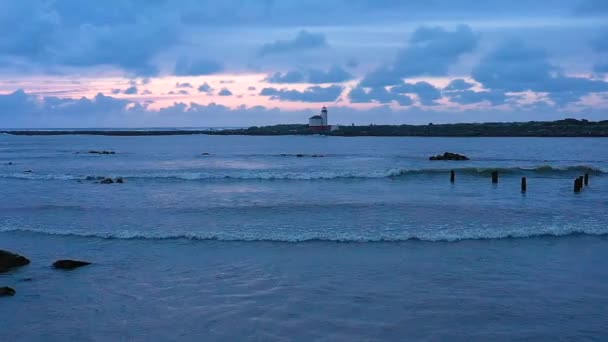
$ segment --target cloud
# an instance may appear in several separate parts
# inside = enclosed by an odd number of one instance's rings
[[[597,80],[580,77],[572,77],[564,75],[561,69],[551,63],[546,53],[540,49],[531,48],[519,40],[511,40],[505,42],[481,59],[480,63],[473,69],[472,76],[474,80],[482,84],[486,90],[498,90],[504,92],[523,92],[528,91],[546,93],[557,105],[563,105],[580,100],[584,96],[594,92],[608,92],[608,83],[601,80]]]
[[[311,69],[304,71],[289,71],[284,73],[278,72],[270,75],[263,80],[269,83],[286,84],[309,83],[316,84],[339,83],[353,79],[354,76],[339,66],[333,66],[326,71],[315,69]]]
[[[218,126],[243,126],[288,123],[306,123],[311,109],[293,110],[283,110],[258,106],[249,107],[241,106],[231,108],[213,103],[205,105],[194,103],[177,102],[157,110],[153,110],[132,100],[116,98],[99,94],[91,98],[84,97],[74,98],[42,97],[26,93],[22,89],[9,94],[0,94],[0,127],[26,128],[37,127],[136,127],[153,126],[158,127],[181,126],[185,127]],[[424,124],[431,122],[527,121],[533,116],[535,120],[553,120],[567,117],[586,118],[592,120],[605,120],[605,111],[601,109],[588,108],[575,113],[556,111],[553,107],[537,106],[515,111],[498,108],[492,110],[489,117],[487,109],[471,110],[466,111],[432,110],[415,107],[392,109],[387,105],[364,110],[355,109],[348,106],[334,106],[330,108],[333,122],[344,124],[355,122],[359,124],[394,124],[411,123]]]
[[[324,71],[315,69],[308,70],[308,82],[313,84],[336,83],[344,82],[350,80],[354,78],[354,76],[342,68],[338,66],[332,66],[328,71]]]
[[[278,72],[274,73],[265,78],[264,81],[270,83],[286,84],[293,83],[305,83],[305,77],[303,73],[299,71],[289,71],[285,73]]]
[[[373,103],[388,104],[395,102],[402,106],[409,106],[413,104],[412,98],[407,95],[391,92],[384,87],[366,88],[361,86],[357,86],[350,91],[347,96],[354,103]]]
[[[249,86],[247,89],[250,91],[255,91],[256,89],[257,88],[253,86]]]
[[[166,94],[171,95],[189,95],[189,92],[187,90],[182,89],[182,90],[174,91],[170,91]]]
[[[346,62],[346,66],[351,69],[354,68],[358,67],[359,63],[356,59],[352,58]]]
[[[138,92],[138,88],[135,86],[131,86],[123,91],[123,94],[132,95],[137,94]]]
[[[275,54],[280,54],[320,48],[327,47],[327,43],[324,34],[320,33],[311,33],[305,30],[298,32],[298,33],[294,39],[288,40],[278,40],[272,43],[268,43],[261,46],[258,51],[258,56],[263,56]]]
[[[214,89],[206,82],[205,83],[199,86],[198,89],[199,92],[210,94],[213,93]]]
[[[434,86],[427,82],[422,81],[415,83],[404,83],[391,88],[391,92],[397,94],[416,94],[419,99],[421,104],[427,106],[433,106],[439,104],[435,101],[441,98],[441,94],[439,90]]]
[[[500,105],[504,104],[507,99],[506,93],[499,91],[482,91],[462,90],[458,91],[451,92],[448,96],[452,102],[463,104],[471,104],[478,103],[486,101],[493,105]]]
[[[441,27],[421,27],[415,30],[409,40],[409,44],[398,52],[394,62],[389,65],[382,66],[368,74],[361,82],[363,86],[374,87],[400,84],[403,78],[422,76],[446,76],[450,66],[457,62],[462,55],[474,51],[478,44],[478,37],[468,25],[460,25],[454,31],[449,31]]]
[[[18,90],[12,93],[0,96],[0,125],[7,127],[72,127],[80,124],[91,127],[104,126],[108,119],[116,115],[121,115],[130,112],[141,112],[146,108],[133,101],[116,98],[99,94],[90,99],[85,97],[78,98],[40,97],[26,93],[22,90]]]
[[[593,68],[594,71],[600,73],[608,73],[608,62],[599,62],[594,65]]]
[[[325,87],[315,86],[306,88],[304,91],[293,90],[272,88],[263,88],[259,95],[264,96],[269,96],[271,100],[304,102],[331,102],[336,101],[341,94],[344,88],[338,85],[330,85],[332,86]]]
[[[226,88],[222,88],[218,93],[219,96],[232,96],[233,94],[230,90]]]
[[[608,14],[608,3],[604,0],[585,0],[580,3],[576,9],[576,13],[584,15],[599,16]]]
[[[608,73],[608,27],[604,27],[602,30],[601,29],[591,42],[591,45],[594,51],[600,54],[600,61],[596,62],[593,66],[593,71],[600,73]],[[608,2],[602,2],[606,4],[608,8]]]
[[[369,73],[361,80],[360,85],[364,87],[373,87],[371,88],[383,87],[389,85],[394,85],[402,83],[403,79],[395,72],[387,67],[383,66],[376,69]]]
[[[174,69],[174,74],[177,76],[194,76],[209,75],[218,73],[224,70],[224,67],[218,62],[206,59],[202,59],[190,60],[182,56],[176,63]]]
[[[442,90],[447,91],[451,91],[466,90],[472,88],[476,84],[467,82],[463,79],[454,79]]]
[[[192,84],[187,82],[182,83],[178,82],[177,82],[175,86],[177,88],[193,88]]]

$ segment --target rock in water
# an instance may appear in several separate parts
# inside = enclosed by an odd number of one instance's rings
[[[210,153],[205,152],[205,153],[200,154],[203,156],[210,156]]]
[[[115,181],[117,183],[122,183],[120,184],[124,183],[124,179],[120,177],[116,178]]]
[[[14,296],[16,292],[15,290],[9,287],[0,287],[0,297],[5,296]]]
[[[21,267],[30,263],[30,260],[20,255],[9,252],[8,251],[0,250],[0,273],[5,272],[13,268]]]
[[[446,152],[442,155],[438,155],[429,157],[429,160],[470,160],[467,156],[461,155],[456,153]]]
[[[89,262],[73,260],[59,260],[54,263],[53,262],[53,267],[59,269],[70,270],[92,264]]]
[[[95,150],[92,150],[87,153],[94,154],[101,154],[106,155],[115,154],[115,152],[113,151],[109,151],[103,150],[99,151]]]
[[[110,178],[106,178],[102,180],[98,183],[103,184],[111,184],[115,182]]]

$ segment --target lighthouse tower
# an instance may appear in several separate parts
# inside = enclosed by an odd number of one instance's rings
[[[326,107],[324,106],[321,111],[321,115],[323,122],[322,126],[328,126],[328,111]]]
[[[330,126],[328,123],[328,109],[324,106],[321,111],[320,115],[315,115],[309,118],[309,127],[311,130],[316,132],[321,131],[333,131],[338,129],[338,126]]]

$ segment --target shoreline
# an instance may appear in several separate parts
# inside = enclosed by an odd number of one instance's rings
[[[319,135],[345,137],[480,137],[608,137],[608,120],[600,121],[593,121],[570,119],[538,122],[484,123],[429,124],[425,125],[380,125],[352,126],[340,126],[339,130],[320,132],[311,130],[308,125],[296,124],[291,125],[287,124],[246,128],[204,129],[104,129],[20,129],[0,130],[0,134],[23,136],[85,135],[118,136],[159,136],[182,135],[231,135],[254,136],[289,136]]]

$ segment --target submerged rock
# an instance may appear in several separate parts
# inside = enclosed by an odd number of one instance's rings
[[[15,290],[9,287],[0,287],[0,297],[5,296],[14,296],[16,292]]]
[[[87,178],[88,180],[97,179],[99,180],[94,183],[105,184],[112,184],[117,183],[121,184],[126,182],[125,181],[122,177],[118,177],[114,179],[107,177],[102,177],[98,178],[90,178],[92,179]]]
[[[20,255],[9,252],[8,251],[0,250],[0,273],[5,272],[13,268],[17,268],[29,264],[30,260]]]
[[[53,267],[57,269],[70,270],[92,264],[90,262],[74,260],[59,260],[53,263]]]
[[[442,155],[430,156],[429,160],[470,160],[467,156],[461,155],[456,153],[446,152]]]
[[[325,157],[325,155],[321,154],[301,154],[303,153],[293,154],[282,153],[278,155],[284,157],[294,157],[294,156],[299,158],[306,157],[316,158],[321,157]]]
[[[113,151],[99,150],[101,151],[96,150],[92,150],[87,153],[94,154],[101,154],[106,155],[115,154],[115,152]]]
[[[210,156],[210,153],[204,152],[206,153],[202,153],[201,156]]]

